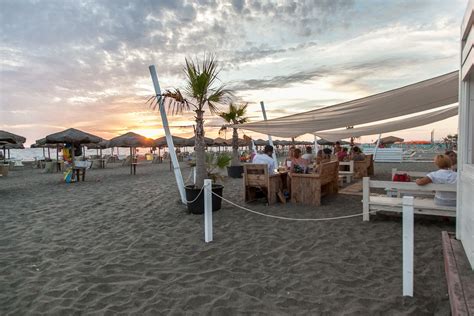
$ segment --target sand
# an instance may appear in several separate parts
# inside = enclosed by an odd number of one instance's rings
[[[368,223],[356,218],[327,222],[289,222],[258,216],[225,204],[221,210],[214,213],[214,242],[207,244],[203,241],[203,216],[188,214],[179,201],[179,196],[169,165],[138,165],[137,176],[130,176],[127,168],[116,165],[104,170],[94,169],[87,173],[86,182],[71,184],[61,183],[59,174],[41,174],[37,168],[11,172],[8,178],[0,179],[0,315],[50,314],[85,314],[102,315],[129,314],[292,315],[420,315],[449,315],[449,308],[441,245],[441,230],[455,231],[454,223],[442,220],[422,218],[415,221],[415,279],[414,298],[402,298],[401,253],[401,222],[399,218],[377,215]],[[303,218],[317,218],[362,213],[360,197],[340,196],[323,198],[323,206],[316,208],[296,206],[291,204],[267,207],[262,203],[249,204],[252,209],[271,214]],[[414,170],[430,170],[431,164],[376,165],[377,179],[388,179],[391,166]],[[242,204],[242,186],[239,178],[225,181],[224,197]],[[189,169],[184,169],[183,174],[187,178]]]

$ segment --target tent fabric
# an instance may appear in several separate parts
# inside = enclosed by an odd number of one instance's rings
[[[458,101],[459,72],[455,71],[450,73],[403,87],[363,98],[342,103],[306,112],[279,118],[233,126],[247,130],[280,137],[296,137],[304,134],[379,121],[420,112],[455,103]]]
[[[458,114],[458,105],[454,105],[447,108],[427,113],[383,123],[349,129],[330,131],[326,131],[316,132],[315,135],[328,140],[334,141],[351,137],[357,137],[367,135],[380,134],[389,132],[393,132],[410,128],[421,126],[435,122],[440,121]]]

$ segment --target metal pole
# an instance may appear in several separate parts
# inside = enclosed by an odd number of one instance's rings
[[[381,135],[382,134],[379,134],[378,139],[376,143],[376,145],[374,150],[373,159],[375,163],[376,155],[377,151],[380,143]]]
[[[174,172],[181,198],[183,204],[187,204],[186,194],[184,188],[184,183],[179,164],[177,158],[175,150],[174,145],[170,131],[167,116],[162,101],[159,105],[160,114],[161,116],[167,142],[169,152],[173,166]],[[161,95],[161,91],[155,67],[154,65],[150,65],[149,68],[155,91],[156,95],[159,96]]]
[[[205,219],[205,242],[207,243],[213,241],[213,237],[212,214],[212,180],[210,179],[205,179],[204,182],[204,199],[205,215],[204,213]]]
[[[260,103],[264,120],[265,121],[267,121],[266,111],[265,108],[264,103],[262,100]],[[278,166],[278,163],[276,155],[276,151],[274,149],[273,152],[272,157],[275,162],[275,166]],[[269,144],[273,147],[274,147],[271,135],[269,133],[268,136]]]

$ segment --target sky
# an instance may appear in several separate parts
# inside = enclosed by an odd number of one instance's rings
[[[265,0],[200,0],[196,1],[166,0],[123,1],[119,0],[90,1],[82,0],[0,0],[0,129],[26,136],[28,144],[51,133],[74,127],[108,139],[132,130],[154,139],[164,134],[159,113],[149,107],[146,100],[155,93],[147,67],[155,64],[162,89],[183,88],[185,76],[183,70],[185,58],[200,58],[206,53],[215,53],[221,66],[219,79],[234,91],[235,101],[249,103],[248,117],[253,121],[262,120],[259,101],[264,101],[269,119],[339,103],[400,87],[459,69],[459,41],[460,25],[468,0],[373,0],[357,1],[323,0],[319,1]],[[457,116],[437,123],[404,131],[389,133],[409,140],[420,139],[429,140],[433,128],[437,139],[457,132]],[[169,115],[172,134],[180,136],[191,137],[194,114]],[[206,113],[206,136],[216,137],[223,120]],[[376,140],[376,135],[363,136],[361,142]],[[262,138],[259,134],[244,132],[251,137]],[[299,139],[312,139],[307,135]]]

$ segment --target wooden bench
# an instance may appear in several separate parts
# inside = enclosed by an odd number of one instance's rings
[[[247,203],[256,200],[256,194],[257,190],[261,190],[266,197],[269,205],[274,204],[278,201],[278,194],[282,192],[284,183],[282,178],[287,176],[287,172],[269,175],[268,169],[268,165],[264,164],[244,164],[243,185],[244,183],[244,201]]]
[[[454,234],[443,231],[442,236],[443,253],[445,265],[445,271],[449,297],[451,308],[451,315],[474,315],[474,272],[471,267],[468,260],[461,241],[455,239]]]
[[[350,170],[339,170],[339,178],[341,178],[343,179],[345,183],[350,183],[352,182],[352,178],[354,175],[354,161],[352,160],[350,161],[343,161],[339,162],[339,169],[345,169],[347,165],[349,167],[348,169]],[[342,165],[345,168],[341,168]]]
[[[373,155],[366,155],[364,160],[360,161],[354,161],[354,178],[357,179],[374,175],[374,168]]]
[[[339,160],[322,163],[317,173],[307,174],[301,174],[291,173],[291,200],[296,203],[300,203],[306,205],[319,206],[321,203],[321,197],[327,194],[334,194],[338,192],[338,191]]]
[[[411,182],[374,181],[371,181],[369,177],[363,177],[363,221],[369,221],[371,212],[378,211],[396,212],[401,213],[402,211],[402,199],[398,197],[390,197],[370,194],[370,189],[373,188],[394,189],[418,192],[445,191],[450,192],[456,192],[456,184],[429,184],[424,186],[420,186],[415,183]],[[440,216],[455,217],[456,215],[456,206],[440,206],[435,204],[432,198],[425,199],[415,198],[414,201],[414,213],[419,214]]]

